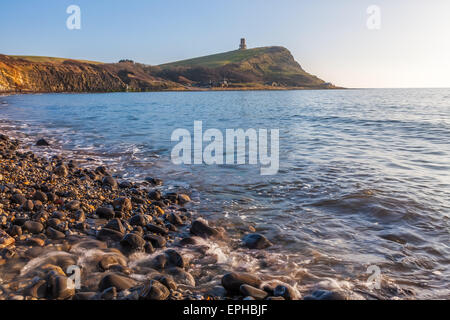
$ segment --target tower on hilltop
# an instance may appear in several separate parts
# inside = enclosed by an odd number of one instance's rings
[[[239,50],[246,50],[247,48],[246,42],[245,38],[241,38],[240,43]]]

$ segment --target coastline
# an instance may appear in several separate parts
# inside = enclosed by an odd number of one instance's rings
[[[215,263],[214,256],[205,256],[205,248],[210,244],[228,241],[226,230],[198,217],[190,210],[190,195],[174,192],[162,193],[159,189],[163,182],[157,178],[148,177],[143,181],[130,181],[111,176],[108,169],[102,166],[92,169],[82,168],[76,161],[57,156],[46,158],[21,148],[21,142],[0,133],[0,192],[1,196],[0,213],[0,272],[2,279],[0,286],[0,299],[15,300],[46,299],[103,300],[214,300],[243,299],[298,300],[301,296],[294,286],[269,278],[262,279],[254,275],[236,272],[214,274],[216,285],[205,291],[198,283],[197,276],[203,273],[202,263]],[[272,245],[265,237],[250,231],[243,243],[246,248],[260,250]],[[72,289],[70,267],[81,269],[81,285],[79,289]],[[37,143],[43,148],[51,148],[42,140]]]

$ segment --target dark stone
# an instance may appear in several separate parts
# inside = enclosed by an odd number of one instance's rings
[[[304,297],[304,300],[347,300],[347,298],[342,294],[338,292],[336,292],[325,290],[315,290],[311,295]]]
[[[21,206],[24,205],[27,200],[22,194],[15,193],[11,198],[11,202],[17,204]]]
[[[181,218],[178,214],[174,213],[168,213],[170,214],[166,214],[165,219],[168,222],[174,225],[175,225],[179,226],[184,224],[183,220]]]
[[[146,220],[144,216],[145,215],[138,214],[140,215],[135,215],[131,217],[128,221],[129,221],[130,225],[135,226],[139,226],[144,227],[146,224]]]
[[[274,296],[280,296],[287,300],[298,300],[300,297],[296,290],[292,287],[290,285],[284,284],[282,285],[278,285],[274,290]]]
[[[260,234],[254,233],[253,234],[249,234],[245,236],[242,240],[243,241],[245,246],[251,249],[264,249],[270,247],[272,244],[266,237]]]
[[[27,288],[25,289],[24,294],[26,296],[34,297],[39,299],[44,298],[47,296],[47,282],[44,280],[39,280],[35,283],[34,283]]]
[[[59,176],[64,177],[65,177],[69,174],[69,170],[67,166],[63,164],[60,164],[62,165],[58,165],[54,170],[54,173]]]
[[[132,204],[130,199],[128,198],[119,198],[115,200],[114,199],[113,204],[114,210],[124,212],[128,212],[132,210]]]
[[[159,226],[158,226],[154,224],[147,224],[146,227],[148,231],[154,233],[162,235],[166,235],[168,234],[168,230],[166,228]]]
[[[133,279],[116,274],[109,274],[102,278],[102,279],[99,284],[99,290],[103,292],[105,290],[109,288],[114,287],[118,290],[116,291],[121,291],[126,290],[134,286],[135,286],[136,282]]]
[[[44,227],[40,222],[32,221],[26,221],[23,226],[25,230],[26,230],[30,233],[37,234],[42,232],[44,228]]]
[[[117,295],[117,291],[116,287],[111,287],[109,288],[104,290],[101,295],[101,299],[104,300],[112,300],[116,299]]]
[[[172,276],[166,275],[157,275],[152,279],[158,281],[169,289],[172,290],[177,290],[177,285]]]
[[[155,178],[150,177],[146,177],[145,180],[147,182],[148,182],[154,186],[161,186],[163,184],[163,180]]]
[[[94,298],[97,294],[96,292],[79,292],[78,294],[77,292],[73,298],[73,300],[84,301],[89,300],[93,300]]]
[[[200,218],[192,222],[191,226],[190,231],[193,235],[199,236],[203,238],[216,237],[220,236],[220,232],[216,229],[209,226],[206,220]]]
[[[22,207],[22,209],[25,211],[33,211],[34,207],[34,205],[32,201],[30,200],[26,200]]]
[[[161,192],[159,190],[155,190],[150,192],[149,192],[148,196],[151,200],[155,200],[157,201],[161,200]]]
[[[115,218],[111,220],[105,225],[105,229],[106,228],[118,231],[122,233],[122,234],[125,233],[125,229],[120,219],[116,218]]]
[[[175,250],[171,249],[169,249],[164,252],[168,259],[168,261],[171,267],[175,267],[184,268],[187,264],[187,263],[183,256]]]
[[[145,240],[141,237],[139,235],[132,233],[128,233],[130,234],[125,235],[121,241],[120,242],[121,245],[126,248],[135,251],[143,251],[145,244]]]
[[[154,247],[153,247],[152,243],[147,241],[144,247],[145,252],[149,254],[154,253],[155,251]]]
[[[48,286],[50,289],[52,299],[63,300],[65,300],[71,298],[75,293],[75,289],[72,280],[71,280],[64,276],[54,276],[49,279]]]
[[[71,201],[65,205],[65,208],[70,211],[76,211],[80,209],[80,205],[81,205],[80,201],[76,200],[72,200],[74,201]]]
[[[166,245],[166,240],[164,237],[156,235],[150,234],[146,234],[144,237],[144,239],[150,242],[154,248],[164,248]]]
[[[239,273],[231,272],[233,273],[228,273],[223,276],[222,281],[222,285],[228,292],[233,293],[240,293],[240,287],[245,284],[258,288],[261,284],[261,280],[255,276],[247,273]]]
[[[43,139],[39,139],[36,143],[36,146],[50,146],[50,145],[46,140],[42,138]]]
[[[245,284],[244,284],[240,286],[240,292],[245,296],[250,296],[256,299],[261,300],[265,299],[268,295],[268,293],[264,291],[249,285]]]
[[[113,255],[105,255],[99,262],[99,264],[98,264],[101,271],[106,271],[110,269],[111,269],[112,266],[121,265],[121,261],[117,256]]]
[[[156,280],[152,280],[144,286],[140,293],[140,298],[144,300],[165,300],[169,297],[170,293],[169,289],[158,281]]]
[[[44,192],[40,191],[36,191],[33,196],[33,200],[38,200],[42,202],[43,203],[47,202],[48,201],[48,197]]]
[[[51,227],[48,227],[46,233],[48,238],[55,240],[65,239],[65,235],[64,233],[57,230]]]
[[[9,235],[12,237],[17,236],[21,236],[23,232],[22,233],[22,228],[20,226],[16,225],[11,225],[9,232]]]
[[[115,217],[115,213],[113,209],[108,207],[101,207],[96,210],[96,214],[101,218],[106,219],[112,219]]]
[[[128,181],[124,181],[119,184],[119,188],[124,189],[128,189],[132,187],[132,184]]]
[[[120,232],[115,230],[106,228],[102,228],[97,234],[97,238],[100,240],[104,241],[108,240],[119,241],[123,238],[123,233]]]
[[[191,274],[183,269],[178,267],[171,267],[173,268],[166,269],[165,272],[170,275],[173,276],[174,280],[179,284],[190,286],[194,287],[196,285],[195,280]]]
[[[108,186],[112,189],[117,189],[118,185],[117,182],[113,177],[109,176],[105,176],[102,181],[103,186]]]

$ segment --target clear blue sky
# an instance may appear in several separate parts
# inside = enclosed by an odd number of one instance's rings
[[[125,58],[149,64],[156,64],[236,49],[241,37],[246,37],[249,47],[280,45],[289,48],[296,59],[307,71],[335,84],[350,87],[450,87],[450,0],[341,0],[263,0],[193,0],[189,1],[179,0],[36,0],[18,1],[6,0],[0,2],[0,53],[65,57],[112,62]],[[81,7],[81,30],[67,30],[66,25],[66,9],[71,3]],[[369,30],[366,26],[368,5],[377,4],[381,10],[381,30]]]

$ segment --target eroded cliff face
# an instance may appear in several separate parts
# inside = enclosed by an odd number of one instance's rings
[[[63,62],[45,62],[41,63],[37,62],[32,62],[3,55],[0,55],[0,92],[97,92],[140,91],[172,89],[176,89],[178,85],[169,81],[158,79],[144,73],[135,75],[134,64],[125,63],[113,64],[94,64],[84,63],[72,60],[67,60]]]
[[[74,60],[66,60],[58,58],[39,59],[19,58],[11,56],[0,55],[0,92],[105,92],[138,91],[189,90],[222,88],[253,89],[289,88],[308,89],[328,89],[336,87],[304,71],[287,49],[282,47],[264,47],[240,51],[235,51],[171,63],[159,66],[151,66],[137,63],[127,60],[117,63],[106,64]]]

